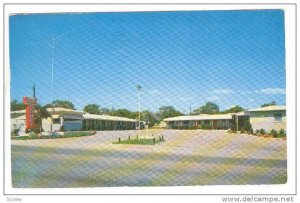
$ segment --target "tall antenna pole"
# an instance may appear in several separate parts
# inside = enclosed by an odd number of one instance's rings
[[[52,43],[47,42],[52,49],[52,65],[51,82],[51,104],[53,104],[54,87],[54,64],[55,48],[55,38],[53,35],[52,39]],[[63,36],[69,33],[74,30],[76,29],[72,29],[56,37],[56,41],[60,39]],[[51,130],[52,131],[53,120],[52,119]],[[53,106],[52,107],[52,111],[54,111]]]
[[[51,94],[51,103],[53,103],[53,98],[54,86],[53,88],[54,84],[54,56],[55,46],[54,35],[53,37],[52,44],[51,49],[52,47],[52,79]]]

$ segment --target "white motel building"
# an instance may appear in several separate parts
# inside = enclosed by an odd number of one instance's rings
[[[254,131],[258,129],[259,130],[263,128],[267,131],[274,129],[278,131],[282,129],[286,130],[286,106],[277,106],[270,106],[247,110],[239,113],[219,114],[208,115],[206,114],[182,116],[168,118],[164,119],[167,129],[181,129],[198,128],[223,129],[230,129],[234,124],[239,131],[244,126],[246,122],[250,122]],[[44,131],[59,131],[63,128],[65,131],[105,130],[127,130],[136,129],[138,124],[137,120],[123,117],[90,114],[83,111],[74,110],[63,108],[48,108],[47,110],[51,115],[51,117],[42,120],[42,126]],[[11,111],[11,129],[19,129],[21,134],[25,132],[26,118],[26,110]]]
[[[42,120],[42,127],[45,132],[50,131],[60,131],[62,128],[66,131],[72,131],[72,130],[76,131],[83,130],[83,131],[90,130],[123,130],[136,129],[137,124],[137,120],[123,117],[112,116],[106,115],[96,115],[87,113],[83,111],[74,110],[63,108],[47,108],[47,111],[50,113],[51,117]],[[26,110],[22,110],[18,111],[11,111],[11,129],[20,129],[20,134],[25,133],[26,119]]]
[[[286,130],[286,106],[270,106],[253,109],[243,111],[238,113],[220,114],[216,114],[210,115],[206,114],[183,116],[174,117],[163,119],[166,123],[166,128],[171,129],[176,129],[199,128],[224,129],[230,129],[234,124],[238,131],[249,121],[254,131],[257,130],[264,129],[267,131],[274,130],[278,131],[282,129]]]

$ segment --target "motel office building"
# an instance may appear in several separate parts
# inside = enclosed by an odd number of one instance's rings
[[[185,116],[181,116],[168,118],[164,119],[167,129],[178,129],[199,128],[222,129],[230,129],[233,127],[239,131],[240,129],[244,127],[247,122],[251,123],[253,131],[263,129],[267,131],[274,130],[278,131],[282,129],[286,130],[286,106],[269,106],[243,111],[244,112],[225,114],[217,114],[209,115],[205,114]]]
[[[286,106],[279,106],[273,105],[275,106],[270,106],[253,109],[249,110],[250,118],[250,122],[254,131],[257,129],[264,129],[267,131],[269,131],[273,129],[277,131],[279,131],[283,128],[286,132]]]

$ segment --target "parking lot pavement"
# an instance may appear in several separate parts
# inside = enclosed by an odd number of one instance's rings
[[[129,136],[134,137],[139,133],[135,131],[99,131],[95,136],[54,139],[20,140],[12,140],[12,186],[18,188],[88,187],[135,186],[172,186],[195,185],[270,184],[283,184],[287,181],[286,141],[282,139],[265,138],[249,135],[229,134],[225,131],[181,130],[142,130],[140,136],[164,136],[165,142],[154,145],[132,145],[112,144],[120,138],[125,140]]]

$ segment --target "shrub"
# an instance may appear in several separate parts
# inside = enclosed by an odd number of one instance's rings
[[[20,129],[13,129],[11,132],[11,136],[18,136],[19,130]]]
[[[259,130],[259,134],[261,135],[265,135],[266,133],[265,128],[264,130],[263,128]]]
[[[209,130],[213,128],[211,127],[213,126],[209,125],[202,124],[201,127],[201,129],[205,130]]]
[[[236,131],[237,130],[235,125],[232,125],[231,127],[231,131]]]
[[[31,139],[37,139],[38,137],[38,136],[35,132],[31,132],[29,136],[30,136]]]
[[[247,133],[251,133],[252,134],[253,132],[252,126],[251,123],[249,121],[245,125],[244,129]],[[252,132],[252,133],[251,132]]]
[[[275,138],[277,138],[278,135],[276,130],[274,129],[273,128],[270,132],[271,135]]]
[[[248,134],[254,134],[252,127],[248,132]]]
[[[195,126],[189,126],[189,130],[196,130],[198,128]]]
[[[256,129],[255,134],[256,135],[258,136],[260,132],[260,130],[258,129]]]
[[[279,136],[282,137],[286,137],[286,133],[284,129],[281,129],[279,132]]]
[[[40,129],[36,128],[37,129],[33,129],[33,131],[35,134],[39,134],[40,133]]]
[[[25,131],[26,134],[30,133],[30,129],[26,128]]]
[[[245,133],[246,132],[244,128],[242,127],[240,131],[241,133]]]
[[[226,132],[231,133],[235,133],[237,132],[230,129]]]

